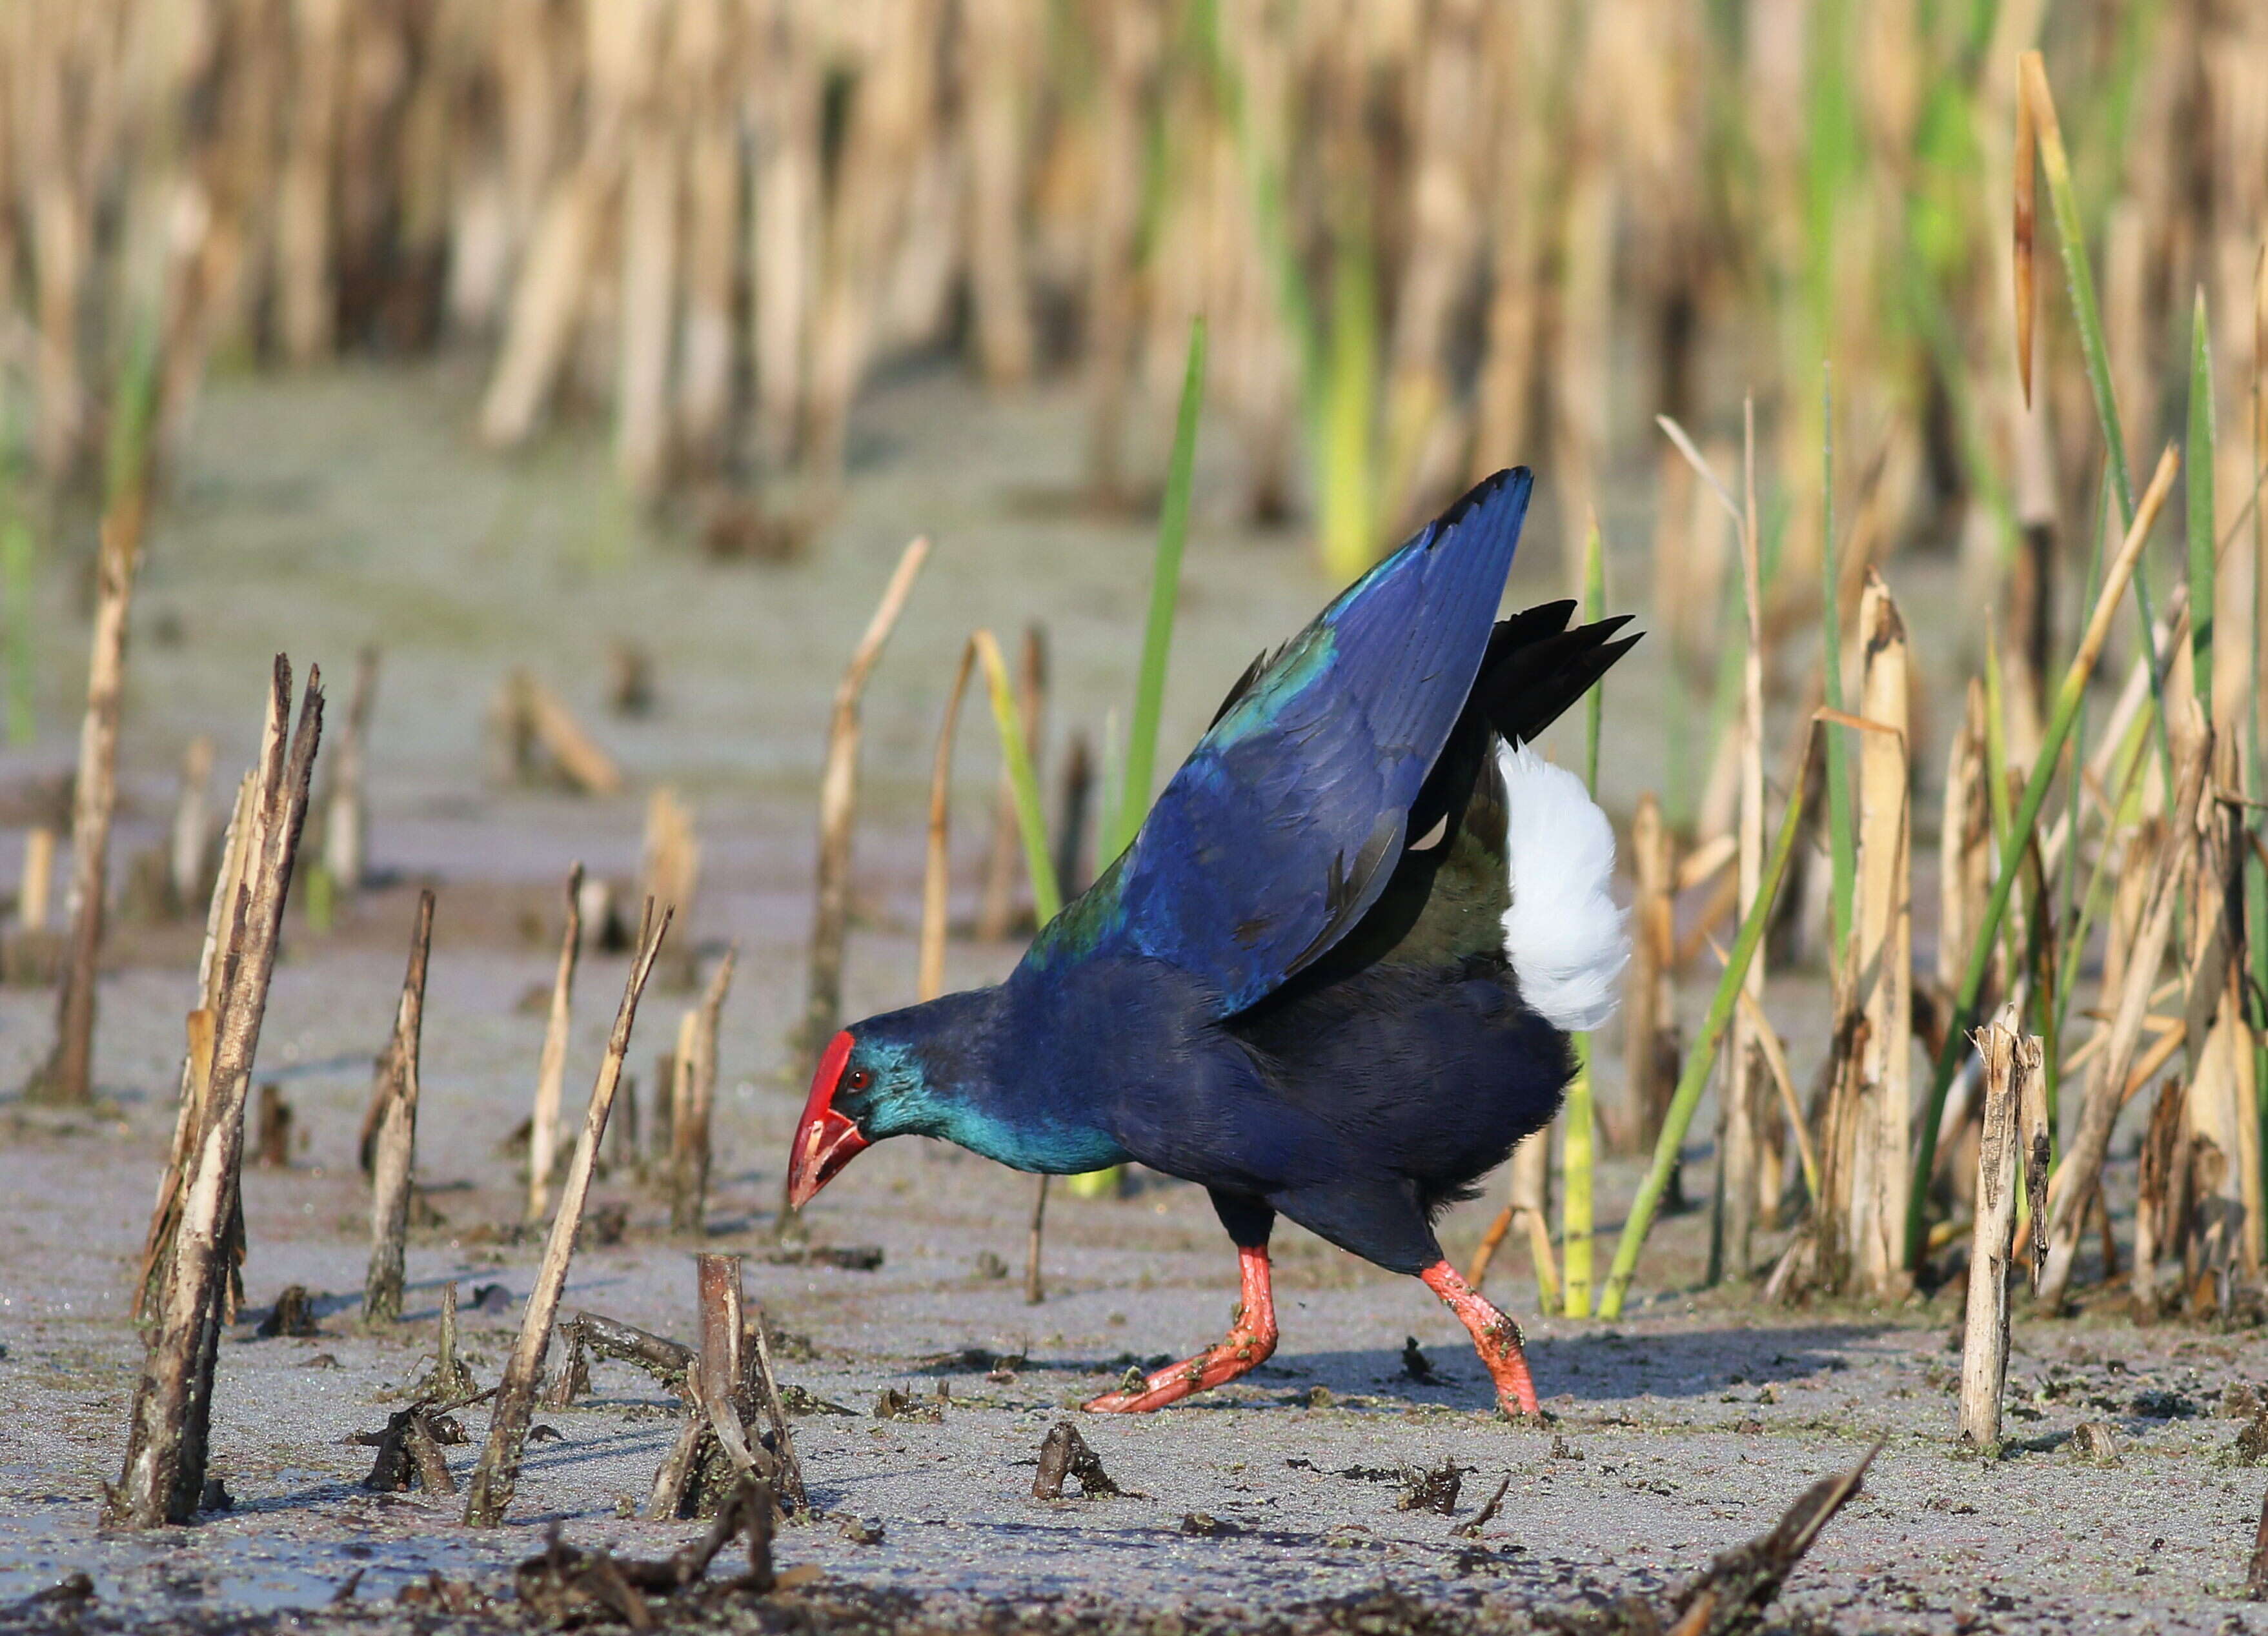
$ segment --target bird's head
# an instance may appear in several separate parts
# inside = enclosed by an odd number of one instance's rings
[[[901,1051],[886,1051],[861,1043],[853,1029],[836,1033],[820,1058],[791,1151],[788,1197],[792,1206],[800,1210],[854,1156],[888,1131],[876,1129],[878,1108],[901,1095],[909,1084],[920,1086],[919,1069]]]
[[[835,1035],[821,1056],[794,1138],[789,1161],[789,1203],[799,1210],[860,1151],[892,1135],[923,1134],[966,1140],[964,1102],[972,1052],[980,1045],[990,1012],[989,991],[954,995],[859,1022]]]

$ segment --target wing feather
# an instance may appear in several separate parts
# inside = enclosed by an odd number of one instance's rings
[[[1086,955],[1136,954],[1167,961],[1202,978],[1219,992],[1218,1015],[1242,1011],[1328,951],[1377,900],[1402,853],[1411,806],[1464,706],[1485,654],[1532,485],[1525,468],[1496,474],[1342,593],[1296,637],[1241,677],[1210,729],[1167,785],[1128,851],[1036,940],[1027,961],[1040,965]]]

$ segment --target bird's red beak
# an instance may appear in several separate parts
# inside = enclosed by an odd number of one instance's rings
[[[791,1206],[799,1211],[858,1152],[872,1144],[850,1119],[835,1111],[831,1104],[854,1043],[852,1035],[844,1030],[835,1035],[821,1058],[792,1148],[787,1193]]]

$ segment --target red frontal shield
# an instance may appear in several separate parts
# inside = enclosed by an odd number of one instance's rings
[[[789,1166],[789,1205],[800,1210],[858,1151],[871,1145],[851,1120],[833,1109],[832,1102],[855,1042],[847,1030],[834,1035],[819,1060],[806,1106],[793,1139]]]

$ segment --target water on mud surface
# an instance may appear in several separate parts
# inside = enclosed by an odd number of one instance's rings
[[[644,1376],[601,1363],[595,1398],[544,1420],[506,1528],[464,1531],[453,1500],[365,1493],[364,1446],[431,1348],[440,1284],[503,1286],[504,1309],[468,1314],[467,1345],[484,1383],[499,1367],[537,1252],[497,1234],[519,1215],[519,1182],[498,1148],[525,1114],[542,1023],[522,997],[549,979],[556,883],[571,859],[625,881],[636,873],[644,790],[666,779],[698,807],[703,882],[685,947],[742,946],[724,1032],[711,1247],[749,1251],[749,1295],[809,1345],[783,1363],[788,1380],[859,1412],[795,1423],[818,1504],[881,1524],[880,1544],[858,1544],[830,1522],[784,1534],[779,1555],[848,1581],[925,1595],[1283,1605],[1395,1587],[1539,1608],[1674,1581],[1770,1525],[1803,1486],[1888,1435],[1864,1496],[1832,1524],[1788,1598],[1841,1630],[2046,1625],[2219,1630],[2235,1611],[2261,1481],[2220,1462],[2237,1427],[2214,1414],[2229,1386],[2268,1382],[2259,1337],[2020,1319],[2012,1381],[2019,1452],[1997,1464],[1952,1460],[1955,1301],[1789,1315],[1697,1295],[1706,1214],[1665,1221],[1641,1271],[1646,1300],[1619,1325],[1535,1319],[1530,1354],[1556,1427],[1540,1433],[1498,1421],[1462,1330],[1427,1293],[1285,1228],[1278,1264],[1284,1348],[1244,1383],[1156,1417],[1082,1423],[1126,1500],[1035,1501],[1031,1471],[1047,1426],[1141,1360],[1214,1338],[1233,1300],[1233,1258],[1200,1193],[1150,1177],[1124,1199],[1050,1207],[1044,1305],[1026,1307],[1018,1278],[1030,1183],[951,1148],[900,1141],[863,1156],[813,1212],[821,1238],[882,1247],[878,1272],[773,1265],[767,1232],[798,1091],[783,1083],[788,1026],[800,1007],[820,735],[838,669],[907,536],[929,531],[938,549],[870,690],[849,1007],[862,1013],[908,998],[930,738],[966,631],[1044,618],[1052,641],[1051,735],[1125,707],[1148,574],[1148,525],[1032,503],[1075,475],[1077,414],[1062,396],[992,404],[951,378],[911,379],[876,395],[845,516],[812,561],[779,570],[721,565],[628,526],[593,435],[566,431],[519,461],[468,454],[469,385],[446,366],[219,385],[202,409],[180,496],[151,542],[131,659],[119,861],[160,838],[183,742],[211,732],[228,779],[251,754],[268,657],[322,663],[340,705],[359,645],[385,644],[372,752],[375,863],[397,882],[350,906],[328,937],[293,923],[262,1039],[259,1077],[283,1084],[306,1139],[290,1169],[247,1174],[251,1316],[291,1282],[322,1293],[316,1338],[230,1341],[221,1364],[214,1458],[237,1509],[160,1538],[99,1537],[99,1484],[115,1476],[139,1346],[122,1314],[171,1115],[196,934],[122,929],[102,993],[99,1116],[72,1122],[0,1109],[0,1604],[84,1568],[121,1619],[318,1605],[357,1568],[368,1599],[440,1572],[491,1584],[557,1522],[573,1541],[659,1556],[691,1529],[627,1522],[672,1434],[674,1406]],[[420,1173],[443,1220],[412,1243],[410,1315],[391,1334],[357,1329],[368,1207],[351,1147],[400,979],[413,881],[440,888],[424,1042]],[[1325,596],[1293,534],[1248,536],[1201,505],[1168,698],[1165,755],[1190,741],[1249,653],[1298,628]],[[483,713],[510,665],[545,675],[630,773],[630,792],[598,801],[489,783]],[[693,1330],[692,1243],[669,1239],[660,1201],[619,1171],[596,1194],[630,1211],[628,1241],[578,1256],[566,1301],[670,1334]],[[85,639],[66,564],[42,580],[40,744],[0,759],[0,785],[70,765]],[[1664,763],[1660,661],[1643,645],[1610,697],[1606,798],[1620,811]],[[962,913],[986,843],[994,764],[983,710],[971,709],[957,787]],[[570,1098],[593,1071],[625,962],[594,956],[580,976]],[[48,1040],[49,995],[0,991],[0,1085],[18,1085]],[[621,637],[653,654],[660,710],[627,721],[603,709],[605,645]],[[1817,984],[1795,980],[1773,993],[1800,1080],[1820,1050]],[[1457,1517],[1398,1509],[1399,1471],[1468,1467]],[[650,994],[631,1062],[647,1081],[689,992]],[[875,1420],[865,1412],[887,1387],[926,1395],[952,1391],[940,1424]],[[2119,1429],[2122,1466],[2082,1464],[2066,1443],[2089,1419]],[[955,943],[954,981],[997,978],[1015,950]],[[1602,1230],[1616,1231],[1637,1169],[1616,1160],[1602,1173]],[[1556,593],[1557,552],[1530,549],[1511,600]],[[1510,1472],[1505,1510],[1476,1541],[1449,1533]],[[1488,1216],[1476,1203],[1443,1225],[1461,1260]],[[1924,607],[1947,605],[1936,567],[1900,564]],[[1533,1305],[1515,1247],[1492,1287]],[[1435,1368],[1423,1384],[1400,1361],[1413,1335]],[[1686,1185],[1706,1198],[1706,1144],[1696,1139]],[[21,829],[0,837],[0,876],[14,871]]]

